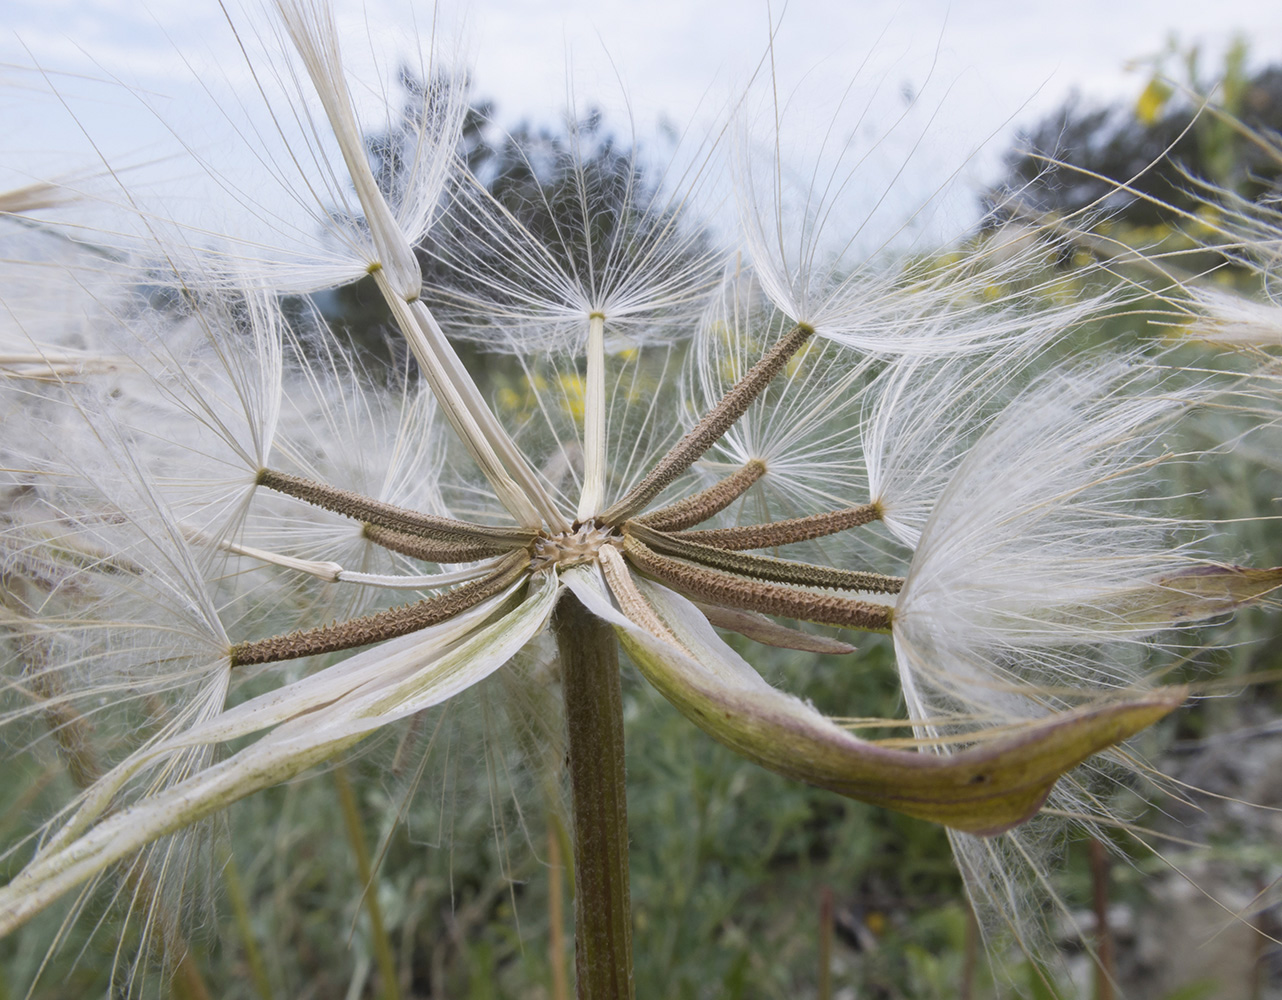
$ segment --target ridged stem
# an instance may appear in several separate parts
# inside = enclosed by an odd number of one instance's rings
[[[588,612],[573,594],[564,593],[552,621],[560,655],[567,735],[574,841],[576,997],[580,1000],[631,1000],[634,995],[632,968],[630,892],[622,701],[617,642],[612,628]]]

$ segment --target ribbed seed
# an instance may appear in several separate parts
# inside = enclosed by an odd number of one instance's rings
[[[631,577],[624,558],[614,546],[604,546],[600,552],[601,569],[612,594],[627,617],[656,636],[681,649],[681,644],[636,586]]]
[[[845,570],[772,557],[725,550],[688,541],[631,521],[624,527],[625,538],[631,536],[657,552],[721,571],[790,585],[867,591],[893,594],[899,592],[903,584],[902,578],[867,572]]]
[[[393,530],[449,542],[498,545],[510,543],[525,545],[533,540],[536,533],[528,529],[487,526],[413,511],[311,480],[264,468],[259,473],[256,484],[294,497],[326,510]]]
[[[738,633],[757,642],[776,647],[823,654],[846,655],[856,652],[856,647],[825,636],[817,635],[782,625],[759,613],[696,602],[696,605],[712,625]]]
[[[749,461],[739,470],[702,491],[634,519],[658,530],[672,532],[700,524],[726,508],[739,497],[766,472],[765,462],[755,459]]]
[[[872,503],[809,516],[762,524],[739,526],[729,528],[682,532],[676,536],[685,540],[726,550],[740,550],[769,548],[806,541],[834,534],[878,520],[883,516],[880,504]],[[651,527],[662,527],[651,522],[647,517],[644,522]]]
[[[500,592],[523,575],[529,566],[528,552],[515,552],[492,574],[442,594],[414,603],[343,622],[235,645],[230,649],[231,667],[274,662],[349,649],[398,637],[445,621]]]
[[[695,565],[660,555],[633,536],[624,536],[624,554],[639,570],[674,588],[702,601],[767,614],[868,631],[888,632],[891,628],[893,609],[888,606],[841,597],[835,594],[809,592],[778,584],[748,579],[732,574]]]
[[[512,548],[514,544],[480,544],[442,541],[384,527],[367,521],[364,528],[365,537],[380,546],[415,559],[441,564],[471,562],[499,555]]]
[[[778,341],[726,394],[659,462],[633,490],[597,518],[598,522],[607,525],[619,524],[642,510],[723,435],[743,414],[815,331],[808,324],[798,324]]]

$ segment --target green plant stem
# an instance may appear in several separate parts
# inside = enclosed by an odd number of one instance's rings
[[[832,978],[831,973],[834,924],[834,896],[831,888],[823,887],[820,893],[819,924],[819,959],[817,1000],[832,1000]]]
[[[170,994],[177,1000],[213,1000],[196,965],[189,955],[185,954],[177,961],[170,984]]]
[[[622,701],[617,642],[613,630],[586,610],[573,594],[567,592],[560,600],[553,621],[560,656],[567,731],[574,846],[576,996],[581,1000],[630,1000],[634,995],[632,968],[630,893]]]
[[[386,1000],[400,1000],[400,991],[392,948],[385,930],[377,897],[377,888],[374,884],[370,858],[357,803],[346,769],[340,765],[332,771],[339,797],[340,808],[364,892],[364,900],[369,916],[372,943],[381,981],[382,995]]]
[[[973,996],[980,944],[980,930],[978,918],[972,906],[966,902],[966,925],[963,946],[963,960],[959,1000],[972,1000]]]
[[[234,858],[229,855],[223,869],[223,877],[232,909],[236,926],[244,948],[251,979],[258,994],[263,1000],[273,1000],[273,994],[264,962],[253,933],[249,903]]]
[[[551,972],[552,1000],[569,1000],[568,978],[566,973],[564,945],[563,890],[565,880],[560,837],[552,819],[549,824],[547,862],[549,884],[548,899],[549,921],[549,960]]]
[[[1096,923],[1095,939],[1096,959],[1095,1000],[1114,1000],[1115,965],[1111,932],[1108,921],[1109,893],[1108,860],[1106,847],[1098,838],[1092,838],[1089,843],[1090,864],[1092,875],[1092,892]]]

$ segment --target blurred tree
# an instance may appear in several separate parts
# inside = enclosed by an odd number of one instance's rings
[[[568,115],[560,130],[523,123],[509,133],[492,126],[495,109],[490,101],[470,105],[460,137],[459,156],[476,182],[484,187],[497,204],[565,264],[567,271],[584,272],[605,262],[594,257],[619,251],[619,246],[668,221],[668,211],[655,209],[656,185],[649,180],[634,145],[621,144],[605,127],[602,112],[592,108],[580,117]],[[384,191],[394,192],[408,172],[419,122],[445,96],[442,88],[403,69],[399,80],[406,96],[399,116],[386,131],[365,137],[375,176]],[[433,230],[430,245],[418,248],[426,296],[443,317],[450,313],[450,297],[440,293],[456,283],[456,273],[442,249],[464,247],[473,258],[486,258],[494,241],[480,231],[485,221],[465,212],[444,212]],[[368,346],[377,347],[368,336],[387,322],[385,306],[370,278],[338,290],[324,305],[327,320]],[[468,346],[459,345],[470,368],[477,369]],[[495,368],[493,358],[480,367]],[[695,240],[689,252],[699,251]]]
[[[1241,38],[1230,47],[1217,81],[1203,78],[1199,47],[1181,48],[1173,38],[1163,52],[1141,64],[1152,67],[1148,81],[1135,103],[1089,108],[1074,94],[1060,108],[1017,136],[1014,149],[1005,157],[1006,172],[1001,182],[985,194],[986,205],[1002,216],[1016,209],[1065,216],[1084,209],[1095,209],[1130,227],[1170,226],[1178,218],[1167,206],[1194,213],[1204,206],[1196,180],[1229,189],[1252,201],[1275,197],[1282,191],[1282,167],[1249,133],[1267,134],[1282,131],[1282,64],[1248,73],[1246,44]],[[1166,69],[1169,62],[1178,61],[1182,78],[1176,83]]]

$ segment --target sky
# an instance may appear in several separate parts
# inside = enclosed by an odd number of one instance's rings
[[[728,103],[763,66],[772,19],[779,24],[773,52],[778,91],[790,99],[794,149],[802,160],[829,120],[840,135],[876,132],[905,114],[908,96],[918,98],[900,135],[883,149],[887,171],[911,151],[914,163],[902,182],[916,198],[954,179],[972,191],[994,176],[1018,126],[1034,122],[1076,90],[1088,101],[1134,100],[1170,39],[1203,47],[1203,79],[1211,81],[1234,34],[1247,33],[1254,66],[1282,59],[1282,5],[1273,0],[1239,0],[1228,7],[1189,0],[1156,3],[1077,0],[1072,5],[996,0],[907,0],[897,5],[867,0],[793,0],[785,6],[741,0],[481,0],[468,6],[394,0],[336,0],[349,65],[361,79],[386,81],[413,50],[410,39],[435,33],[455,62],[470,67],[475,95],[495,100],[502,124],[557,122],[571,98],[579,107],[602,105],[615,129],[647,135],[661,122],[678,131],[715,129]],[[144,170],[179,130],[188,145],[221,143],[209,102],[238,103],[252,117],[255,84],[237,47],[242,40],[253,46],[252,15],[232,6],[239,42],[218,4],[195,0],[0,0],[0,108],[6,140],[0,147],[0,191],[50,172],[89,169],[102,157]],[[1179,61],[1167,58],[1167,72],[1182,77]]]

